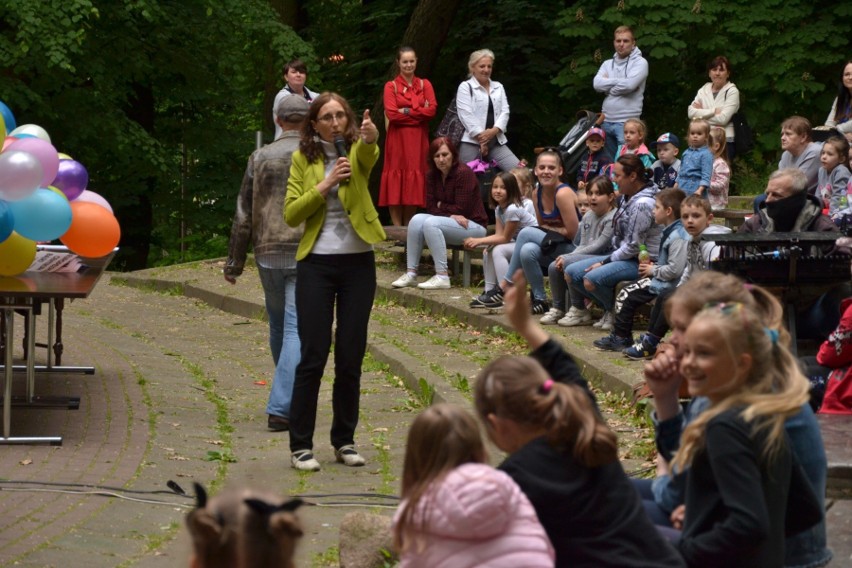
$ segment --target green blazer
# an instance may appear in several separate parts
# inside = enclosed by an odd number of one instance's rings
[[[301,260],[310,253],[323,227],[326,211],[326,200],[316,189],[317,184],[325,178],[325,164],[321,159],[310,164],[300,150],[293,154],[285,201],[284,213],[287,224],[294,227],[304,222],[305,226],[304,233],[297,250],[296,259]],[[349,157],[351,164],[351,176],[349,182],[341,185],[338,194],[356,233],[367,243],[374,244],[385,239],[386,235],[379,220],[368,189],[368,182],[371,171],[379,156],[378,143],[368,144],[359,139],[352,146]]]

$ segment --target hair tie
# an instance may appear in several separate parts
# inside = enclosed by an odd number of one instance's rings
[[[548,394],[551,390],[554,383],[553,379],[549,378],[540,386],[540,390],[541,394]]]
[[[773,346],[777,345],[779,334],[778,329],[764,328],[766,334],[770,340]]]

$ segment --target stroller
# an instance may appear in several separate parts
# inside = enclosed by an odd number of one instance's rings
[[[569,173],[572,177],[586,148],[585,143],[590,128],[600,125],[604,119],[604,114],[581,109],[576,115],[576,121],[556,147],[561,156],[563,169],[563,181],[567,182],[576,180],[569,180]],[[535,148],[535,154],[540,153],[544,148]]]

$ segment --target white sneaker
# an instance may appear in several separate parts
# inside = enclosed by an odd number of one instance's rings
[[[397,288],[412,287],[417,285],[416,276],[410,274],[406,272],[406,273],[396,280],[391,284],[392,287]]]
[[[553,325],[557,323],[565,314],[563,310],[553,307],[539,320],[542,325]]]
[[[561,319],[557,321],[557,325],[565,327],[569,327],[585,325],[589,324],[592,320],[592,316],[588,309],[578,309],[572,306],[567,315]]]
[[[445,289],[449,289],[451,286],[449,278],[443,278],[437,275],[435,275],[425,282],[419,284],[416,286],[420,289],[428,290]]]
[[[353,445],[346,445],[339,448],[335,451],[335,455],[338,462],[350,467],[357,467],[365,465],[366,461],[357,451]]]
[[[613,329],[614,317],[611,311],[605,311],[601,319],[593,324],[593,327],[608,331]]]
[[[299,450],[291,454],[291,466],[295,469],[302,471],[319,471],[321,468],[320,463],[315,459],[311,450]]]

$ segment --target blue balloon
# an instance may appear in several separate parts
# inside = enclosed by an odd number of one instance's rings
[[[69,201],[63,196],[46,188],[40,188],[23,200],[9,203],[14,217],[14,230],[22,236],[35,241],[51,241],[60,237],[67,231],[71,224],[72,218],[72,213]]]
[[[6,135],[17,127],[15,119],[13,114],[11,110],[6,104],[0,101],[0,115],[2,115],[6,128],[6,133],[4,133],[4,137]]]
[[[5,241],[11,234],[14,228],[14,216],[9,202],[0,199],[0,242]]]

